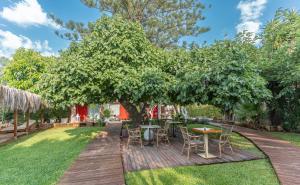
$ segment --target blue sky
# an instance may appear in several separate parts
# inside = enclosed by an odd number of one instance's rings
[[[49,14],[53,14],[65,21],[70,20],[80,21],[85,23],[95,20],[100,17],[100,13],[95,9],[91,9],[86,7],[78,0],[0,0],[0,56],[10,57],[18,47],[22,47],[31,48],[41,52],[44,55],[57,55],[58,51],[68,47],[69,41],[60,38],[55,35],[53,31],[62,29],[46,16]],[[199,22],[199,25],[208,26],[212,30],[197,37],[188,37],[181,39],[190,42],[194,41],[200,44],[205,41],[211,43],[215,40],[223,39],[226,34],[230,39],[238,32],[246,29],[256,34],[260,32],[264,24],[271,20],[278,8],[286,8],[300,10],[300,1],[298,0],[219,0],[201,0],[206,6],[211,5],[211,8],[207,8],[204,12],[207,20]]]

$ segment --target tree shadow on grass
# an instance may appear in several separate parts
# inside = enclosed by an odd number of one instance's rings
[[[85,147],[90,140],[96,133],[99,128],[79,128],[75,129],[51,129],[37,133],[32,134],[28,136],[25,136],[14,142],[1,147],[0,148],[0,158],[1,162],[0,169],[0,184],[8,184],[12,185],[17,184],[55,184],[74,160]]]

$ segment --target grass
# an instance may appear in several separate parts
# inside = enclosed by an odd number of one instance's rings
[[[100,127],[87,127],[85,128],[63,128],[51,129],[31,135],[23,137],[12,143],[0,147],[0,184],[21,185],[19,184],[34,185],[45,185],[56,184],[65,171],[84,148],[92,137],[93,138],[100,129]]]
[[[244,150],[251,153],[256,155],[260,157],[264,157],[264,155],[254,144],[244,137],[240,135],[237,133],[233,133],[231,138],[231,142],[233,146],[242,150]],[[210,128],[214,128],[218,129],[218,127],[206,124],[188,124],[188,129],[191,131],[192,128],[199,128],[203,127]],[[217,139],[219,138],[219,134],[212,134],[208,137],[212,138]]]
[[[147,170],[135,172],[130,172],[126,174],[126,181],[128,185],[141,185],[139,184],[148,185],[238,185],[279,185],[277,178],[270,164],[265,158],[261,160],[249,161],[245,162],[231,163],[210,165],[198,166],[179,167],[173,168],[168,168],[153,170]]]
[[[288,141],[300,147],[300,134],[298,133],[293,133],[277,132],[270,132],[272,136],[276,137],[280,139]]]

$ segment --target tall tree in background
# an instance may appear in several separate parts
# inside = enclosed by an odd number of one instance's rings
[[[44,57],[38,52],[34,51],[30,49],[20,48],[20,49],[16,50],[15,54],[12,56],[12,60],[5,67],[3,73],[3,77],[2,79],[4,83],[12,87],[13,87],[24,90],[28,90],[33,92],[38,93],[38,90],[36,86],[37,82],[41,79],[42,74],[46,71],[47,67],[54,59],[50,57]]]
[[[262,62],[263,76],[268,80],[268,87],[272,92],[273,98],[269,105],[270,113],[270,120],[273,125],[287,124],[288,128],[286,129],[295,129],[300,120],[300,116],[296,113],[300,111],[300,106],[299,99],[300,95],[299,88],[299,79],[297,73],[300,63],[299,59],[300,41],[300,17],[299,12],[287,10],[278,10],[273,20],[267,24],[262,34]]]
[[[97,8],[102,14],[109,15],[115,15],[117,14],[128,20],[139,22],[143,27],[147,37],[150,41],[160,47],[164,48],[173,46],[177,44],[180,38],[187,36],[197,36],[203,32],[207,32],[210,28],[199,26],[199,21],[204,20],[203,11],[206,7],[198,0],[81,0],[85,5],[91,8]],[[78,23],[75,21],[70,21],[65,23],[52,15],[51,17],[59,24],[69,29],[72,32],[62,33],[56,32],[57,35],[70,39],[74,39],[76,40],[83,37],[87,34],[91,32],[91,27],[89,24],[86,28],[83,23]]]
[[[9,60],[9,59],[4,57],[0,57],[0,81],[1,83],[1,79],[3,72],[3,68],[8,64]]]

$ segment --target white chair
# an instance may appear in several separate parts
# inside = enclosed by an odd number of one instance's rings
[[[233,149],[231,144],[230,139],[231,138],[234,126],[233,125],[228,128],[224,127],[222,127],[222,132],[218,141],[219,151],[220,158],[222,155],[222,150],[224,150],[226,146],[227,147],[231,150],[231,153],[233,153]]]
[[[203,140],[202,137],[189,134],[188,131],[189,130],[185,127],[180,127],[180,128],[184,142],[182,150],[182,155],[186,149],[187,151],[187,157],[189,160],[190,154],[190,152],[193,148],[197,152],[199,148],[202,148],[202,151],[204,151],[204,145],[205,145]]]

